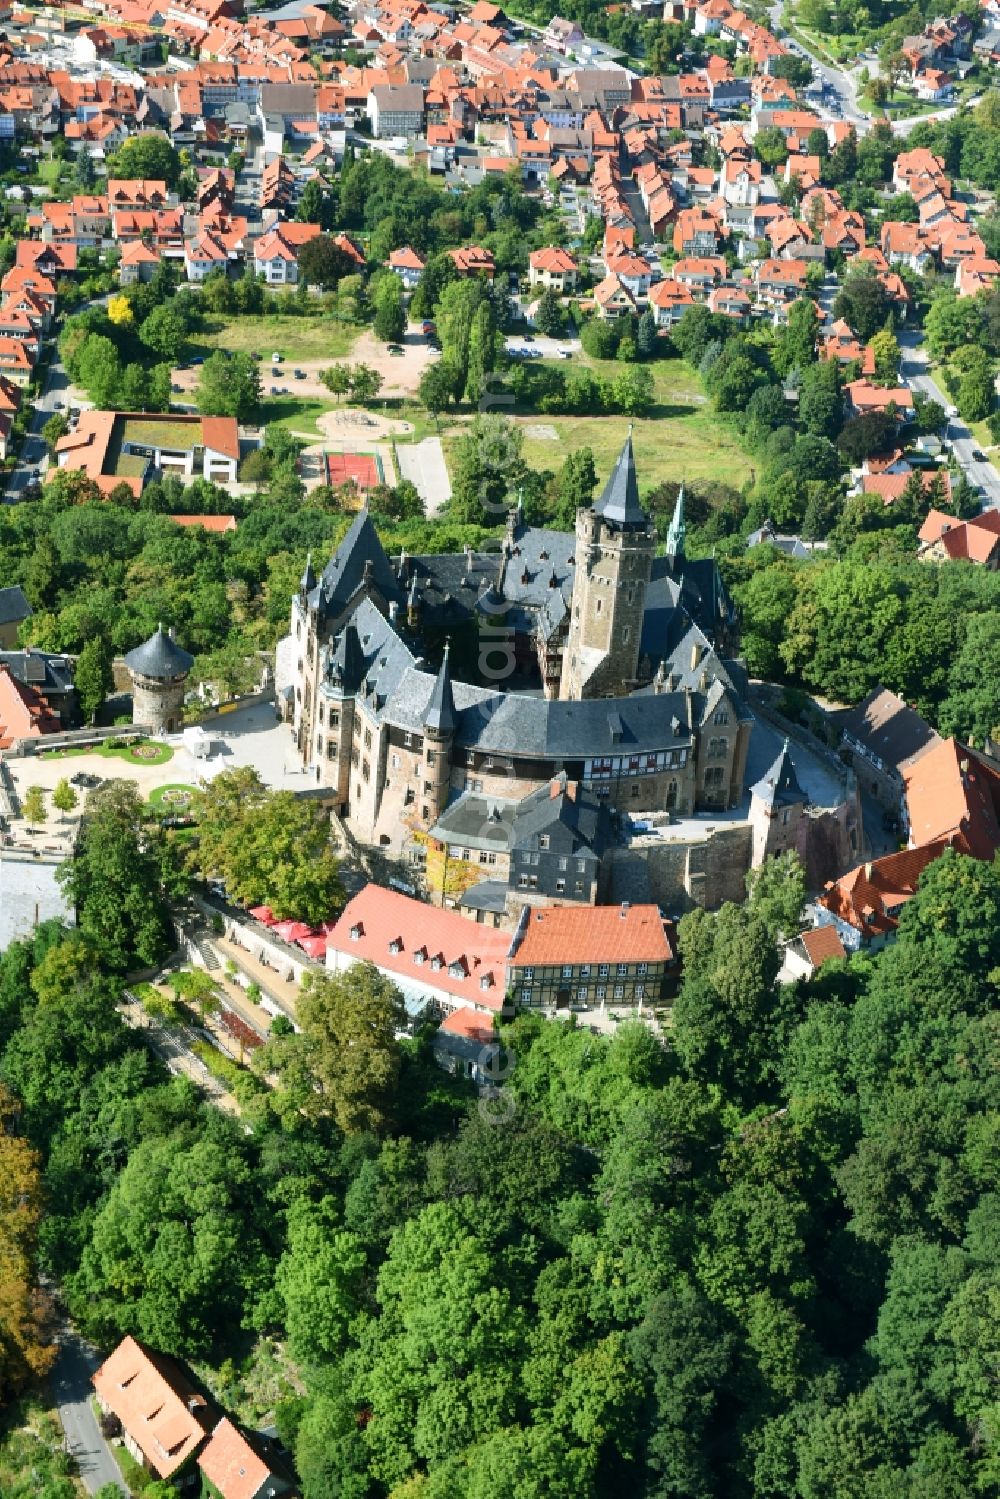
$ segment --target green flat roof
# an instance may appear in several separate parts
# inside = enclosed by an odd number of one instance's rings
[[[127,418],[122,424],[121,443],[129,442],[152,447],[187,449],[201,445],[201,420],[186,422],[165,418],[161,420],[153,416],[147,420]]]

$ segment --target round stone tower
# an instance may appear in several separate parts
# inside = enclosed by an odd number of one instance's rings
[[[133,723],[157,734],[178,732],[182,725],[182,712],[185,684],[195,659],[173,641],[173,632],[166,633],[160,624],[153,636],[130,652],[124,658],[132,682],[133,694]]]

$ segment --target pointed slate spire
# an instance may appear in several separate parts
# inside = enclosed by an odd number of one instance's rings
[[[609,523],[619,528],[644,527],[649,523],[640,503],[630,427],[628,435],[612,472],[599,499],[594,506],[594,511]]]
[[[446,642],[442,663],[424,715],[423,724],[425,728],[440,734],[451,734],[455,729],[455,712],[449,661],[450,644]]]
[[[303,595],[308,596],[316,586],[317,578],[313,567],[312,560],[311,549],[307,555],[307,559],[305,567],[300,583],[300,588]]]
[[[799,802],[804,803],[808,800],[798,782],[789,749],[789,741],[786,737],[781,751],[766,774],[751,789],[751,795],[769,806],[789,805]]]
[[[674,510],[665,545],[666,555],[677,558],[683,558],[685,549],[686,527],[684,511],[685,501],[684,486],[683,481],[679,488]]]

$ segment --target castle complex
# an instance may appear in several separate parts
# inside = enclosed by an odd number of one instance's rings
[[[351,832],[368,843],[400,851],[415,833],[433,828],[447,806],[465,794],[516,802],[560,776],[623,812],[724,810],[740,803],[752,724],[739,666],[720,654],[733,639],[735,617],[713,561],[688,561],[684,551],[683,491],[678,498],[665,556],[656,557],[656,533],[640,502],[630,438],[597,502],[578,511],[575,536],[526,526],[519,508],[511,515],[500,552],[388,559],[367,513],[362,511],[320,577],[309,563],[291,608],[291,632],[278,651],[278,692],[304,766],[329,790]],[[452,659],[471,642],[478,650],[478,680],[461,680]]]

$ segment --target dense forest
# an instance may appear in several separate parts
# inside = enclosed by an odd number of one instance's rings
[[[781,859],[757,875],[747,903],[681,920],[682,979],[667,1034],[625,1023],[610,1040],[569,1023],[522,1016],[505,1027],[493,1096],[480,1100],[432,1064],[426,1035],[397,1043],[398,993],[372,969],[322,977],[303,991],[300,1033],[281,1027],[239,1089],[242,1120],[200,1103],[188,1081],[170,1077],[114,1007],[121,982],[87,936],[102,909],[123,938],[115,962],[163,941],[164,850],[135,801],[111,789],[99,796],[74,878],[86,914],[82,936],[46,926],[0,962],[0,1078],[9,1095],[3,1131],[16,1135],[37,1219],[23,1237],[20,1296],[34,1268],[53,1276],[79,1326],[107,1347],[126,1331],[184,1359],[247,1420],[273,1413],[295,1454],[306,1499],[552,1499],[627,1494],[693,1499],[955,1499],[998,1492],[996,1365],[998,1176],[996,975],[1000,969],[1000,869],[947,854],[930,867],[890,949],[826,966],[810,985],[777,985],[778,934],[796,929],[803,893],[800,870]],[[0,1375],[7,1390],[28,1381],[40,1353],[29,1317],[19,1345],[4,1343]]]

